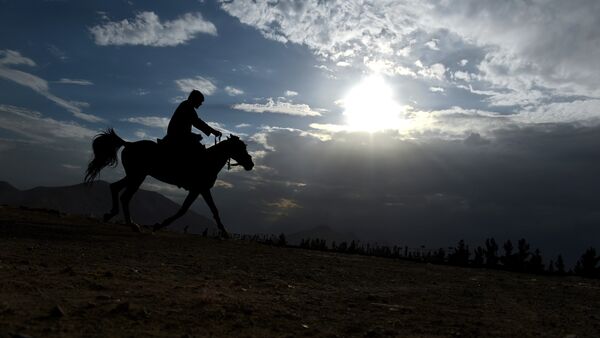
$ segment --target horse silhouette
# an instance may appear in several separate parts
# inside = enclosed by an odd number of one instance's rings
[[[218,173],[232,158],[248,171],[255,165],[247,151],[245,143],[236,136],[231,136],[222,142],[210,147],[205,150],[184,154],[171,147],[148,140],[143,140],[135,142],[127,142],[120,138],[111,128],[95,136],[92,145],[94,157],[90,162],[86,171],[85,182],[92,183],[106,165],[114,167],[118,164],[117,152],[122,146],[121,160],[127,176],[109,185],[112,196],[112,209],[103,216],[105,222],[119,213],[118,197],[121,190],[126,189],[120,196],[125,222],[137,231],[141,231],[140,227],[130,219],[129,203],[133,195],[148,175],[164,182],[182,187],[189,191],[181,207],[177,213],[161,222],[154,225],[153,232],[165,227],[186,213],[199,194],[203,196],[223,237],[229,237],[221,221],[218,211],[211,194],[210,189],[214,186]]]

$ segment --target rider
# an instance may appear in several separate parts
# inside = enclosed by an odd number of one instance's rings
[[[180,149],[196,148],[199,147],[204,150],[204,146],[199,142],[202,138],[201,134],[192,133],[192,126],[202,131],[208,136],[212,134],[219,137],[223,134],[210,126],[198,117],[195,108],[199,108],[204,101],[204,96],[199,90],[192,90],[187,99],[182,102],[175,111],[169,123],[165,140],[169,143],[175,145]]]

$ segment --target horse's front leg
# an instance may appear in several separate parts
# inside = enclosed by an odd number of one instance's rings
[[[213,217],[220,231],[221,236],[225,238],[228,238],[229,236],[225,228],[220,219],[219,213],[217,208],[212,197],[212,195],[209,189],[208,189],[201,192],[202,195],[210,209],[213,215]]]
[[[181,207],[177,212],[177,213],[170,217],[166,219],[161,223],[154,224],[153,231],[157,231],[169,225],[177,219],[184,215],[199,195],[198,191],[191,190],[188,194]]]

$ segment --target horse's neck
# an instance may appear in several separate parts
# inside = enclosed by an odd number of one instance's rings
[[[212,160],[213,166],[214,164],[213,170],[214,168],[216,174],[224,167],[229,157],[226,150],[224,143],[220,143],[216,145],[207,149],[208,155]]]

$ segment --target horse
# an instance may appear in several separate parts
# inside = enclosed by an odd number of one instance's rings
[[[246,144],[236,136],[232,135],[225,140],[199,152],[196,146],[196,153],[187,153],[188,159],[166,145],[148,140],[144,140],[133,142],[127,142],[118,136],[112,128],[95,135],[92,146],[94,156],[88,165],[84,181],[89,184],[94,181],[102,169],[108,166],[115,167],[118,163],[117,151],[122,147],[121,159],[125,172],[125,177],[111,184],[112,208],[102,219],[106,222],[119,213],[119,194],[121,190],[126,189],[120,196],[125,222],[135,231],[141,232],[141,227],[131,220],[129,205],[130,200],[147,176],[151,176],[163,182],[185,188],[189,191],[180,209],[172,216],[153,226],[153,232],[168,226],[177,219],[184,215],[199,195],[202,195],[210,209],[222,237],[229,237],[221,221],[218,210],[211,195],[210,189],[214,186],[217,176],[221,169],[233,159],[247,171],[252,170],[254,163],[246,148]]]

